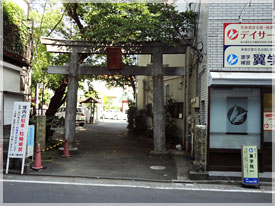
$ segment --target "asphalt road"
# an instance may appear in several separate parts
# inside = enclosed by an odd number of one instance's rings
[[[146,188],[130,186],[124,186],[105,184],[98,185],[96,184],[83,184],[68,182],[35,182],[37,183],[14,181],[10,180],[3,183],[3,199],[4,203],[272,203],[272,193],[259,192],[256,190],[251,192],[243,190],[243,191],[234,190],[230,191],[222,189],[212,190],[212,191],[203,186],[198,185],[190,187],[190,189],[183,187],[180,189],[175,189],[167,187],[163,188],[164,189],[154,187],[152,188]],[[214,185],[212,188],[217,188]]]

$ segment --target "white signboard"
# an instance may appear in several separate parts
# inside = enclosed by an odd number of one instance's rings
[[[242,146],[242,184],[244,185],[255,186],[259,186],[259,182],[258,165],[258,155],[257,146]]]
[[[223,67],[233,67],[266,68],[270,68],[274,66],[275,54],[274,50],[272,48],[272,38],[275,34],[272,30],[275,29],[275,25],[271,23],[224,23],[223,42],[224,47],[223,50]]]
[[[271,131],[275,130],[275,112],[269,111],[265,111],[264,114],[264,131]]]
[[[27,145],[27,153],[26,157],[30,157],[31,155],[33,158],[34,146],[34,135],[35,127],[34,125],[30,125],[28,128],[28,132]]]
[[[272,34],[272,29],[275,29],[275,25],[273,25],[270,23],[225,23],[224,26],[224,45],[272,45],[272,36],[275,35],[275,34]]]
[[[224,46],[224,67],[250,67],[271,68],[275,63],[275,48],[272,48],[272,46],[230,46],[228,47]]]
[[[23,160],[21,172],[22,175],[23,173],[24,163],[26,150],[27,138],[28,128],[30,109],[30,102],[15,102],[13,111],[12,116],[12,121],[10,135],[8,154],[6,173],[8,173],[9,162],[9,158],[22,158]]]

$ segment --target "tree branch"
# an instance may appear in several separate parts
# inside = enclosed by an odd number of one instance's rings
[[[65,11],[64,11],[61,18],[60,19],[56,24],[54,27],[47,36],[48,38],[51,34],[56,28],[60,23],[62,20],[65,14]]]

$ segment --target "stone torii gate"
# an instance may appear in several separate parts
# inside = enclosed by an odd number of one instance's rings
[[[183,76],[185,72],[183,67],[163,67],[163,54],[182,54],[186,53],[187,44],[177,44],[173,47],[160,43],[153,42],[139,43],[119,43],[114,45],[108,44],[97,44],[85,41],[64,40],[41,37],[41,43],[47,45],[47,52],[62,53],[70,53],[70,59],[69,66],[50,66],[48,69],[48,73],[53,74],[68,74],[68,86],[66,110],[65,123],[65,137],[68,141],[70,150],[78,150],[73,144],[75,136],[75,124],[77,100],[78,80],[78,75],[88,74],[97,75],[132,75],[153,76],[153,122],[154,154],[167,154],[166,145],[165,128],[164,101],[163,76]],[[82,65],[78,63],[78,55],[83,53],[90,54],[106,54],[106,49],[111,47],[120,47],[123,54],[148,54],[152,55],[152,65],[148,65],[147,67],[135,66],[126,66],[125,64],[121,70],[111,70],[107,68],[94,66]]]

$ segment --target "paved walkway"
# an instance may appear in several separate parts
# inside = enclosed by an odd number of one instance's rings
[[[43,166],[47,166],[47,169],[38,172],[30,170],[27,171],[28,174],[51,175],[62,176],[86,177],[109,178],[145,180],[169,181],[177,179],[188,179],[186,175],[177,173],[176,161],[172,158],[160,159],[149,155],[153,148],[153,139],[142,137],[135,137],[127,135],[127,123],[122,121],[114,120],[105,120],[105,122],[99,122],[95,124],[88,124],[83,127],[77,127],[76,134],[76,139],[79,140],[79,153],[72,156],[72,158],[61,158],[56,149],[53,153],[52,151],[53,160],[49,161],[43,161]],[[166,168],[162,170],[156,170],[149,168],[152,166],[160,166]],[[184,156],[180,155],[175,158],[184,160]],[[182,162],[178,164],[181,168],[184,166]],[[62,138],[60,133],[59,137]]]

